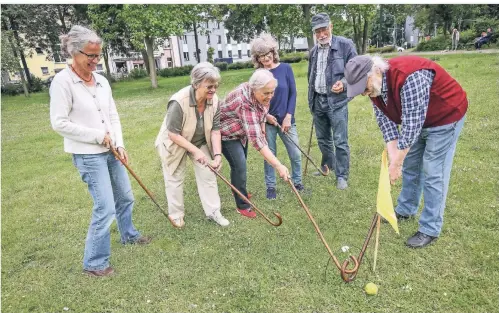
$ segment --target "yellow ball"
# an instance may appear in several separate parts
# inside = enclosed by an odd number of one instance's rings
[[[367,283],[364,289],[367,295],[376,295],[378,291],[378,288],[376,284],[372,283]]]

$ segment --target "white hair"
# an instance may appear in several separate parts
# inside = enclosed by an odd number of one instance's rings
[[[74,25],[67,34],[59,36],[61,43],[61,51],[64,56],[73,56],[79,53],[88,43],[101,44],[103,43],[102,39],[92,30],[78,25]]]
[[[249,80],[249,87],[254,91],[258,90],[265,87],[269,82],[274,81],[277,87],[277,81],[269,70],[263,69],[259,69],[255,70],[255,71],[252,75]]]
[[[376,69],[379,69],[381,73],[385,73],[389,68],[389,65],[387,61],[379,56],[380,55],[373,55],[375,56],[371,56],[371,57],[373,64],[371,69],[367,75],[369,77],[376,73]]]
[[[257,68],[263,68],[263,64],[259,60],[259,56],[272,52],[273,58],[273,62],[277,64],[279,62],[278,45],[277,41],[270,34],[264,33],[252,41],[251,45],[251,49],[252,61],[256,69]]]
[[[205,79],[212,82],[220,82],[221,78],[218,68],[211,63],[207,62],[201,62],[195,65],[190,74],[191,81],[191,85],[195,88],[199,86]]]

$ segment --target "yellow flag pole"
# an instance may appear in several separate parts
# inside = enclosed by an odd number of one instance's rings
[[[378,213],[377,222],[377,226],[375,244],[374,257],[373,268],[373,272],[375,272],[376,268],[377,256],[379,243],[380,225],[381,227],[380,219],[381,217]]]

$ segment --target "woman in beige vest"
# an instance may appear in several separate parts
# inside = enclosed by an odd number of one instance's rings
[[[173,226],[180,228],[184,226],[184,210],[183,187],[187,157],[193,162],[198,191],[204,211],[207,217],[222,226],[229,226],[229,221],[223,217],[220,211],[221,204],[218,191],[216,175],[204,165],[210,163],[216,170],[220,168],[222,159],[221,150],[220,115],[218,99],[216,92],[221,77],[218,68],[207,62],[201,62],[194,67],[191,73],[191,85],[183,88],[172,96],[168,103],[166,116],[163,122],[155,144],[161,159],[165,183],[166,194],[168,203],[169,218]]]

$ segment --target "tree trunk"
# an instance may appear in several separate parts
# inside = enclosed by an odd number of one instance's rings
[[[156,69],[154,59],[153,47],[154,39],[153,37],[146,36],[145,39],[145,43],[147,51],[149,67],[150,69],[150,73],[151,83],[153,88],[157,88],[158,87],[157,80]]]
[[[61,8],[61,5],[58,5],[56,4],[58,15],[59,19],[61,23],[61,28],[64,34],[68,32],[67,29],[65,21],[65,18],[63,12],[63,8]]]
[[[20,66],[19,68],[19,74],[20,74],[23,87],[23,89],[25,97],[30,97],[29,92],[23,70]],[[10,35],[9,37],[9,41],[11,46],[11,49],[16,60],[20,60],[18,58],[16,47]],[[5,28],[6,25],[3,23]]]
[[[193,22],[193,27],[195,43],[195,54],[197,62],[198,63],[200,63],[200,55],[199,50],[200,52],[198,41],[197,27],[197,23],[195,22]]]
[[[141,51],[145,67],[147,72],[149,76],[151,72],[150,70],[150,66],[148,60],[148,54],[146,50],[142,49]]]
[[[22,48],[21,47],[19,35],[17,29],[18,29],[17,22],[11,17],[9,17],[9,21],[11,25],[17,45],[17,51],[19,51],[19,53],[24,70],[29,86],[33,85],[32,84],[31,75],[25,59],[24,52]]]
[[[312,5],[308,4],[301,4],[302,10],[303,10],[303,14],[306,25],[309,25],[311,18],[311,14],[310,12]],[[303,32],[306,34],[307,34],[307,38],[308,50],[310,51],[314,45],[314,42],[313,35],[310,29],[307,30]]]
[[[365,17],[364,19],[364,23],[363,34],[362,42],[363,40],[362,50],[361,54],[365,54],[367,49],[368,35],[368,21]]]
[[[361,51],[361,47],[359,41],[359,29],[355,14],[354,16],[353,14],[352,18],[354,34],[354,42],[356,46],[356,50],[360,53]]]
[[[294,35],[291,35],[290,38],[290,42],[291,48],[290,46],[291,52],[295,52],[296,51],[294,47]]]
[[[111,71],[109,63],[109,56],[107,47],[104,47],[103,50],[104,61],[106,68],[106,72],[108,76],[111,76]]]

